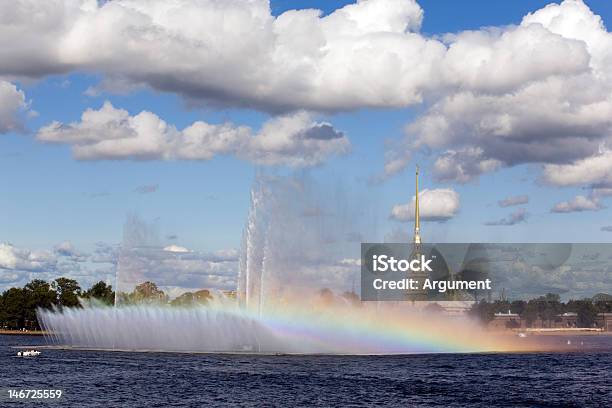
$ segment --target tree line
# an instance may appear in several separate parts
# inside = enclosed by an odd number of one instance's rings
[[[570,300],[565,303],[561,302],[558,294],[550,294],[526,301],[522,300],[509,301],[504,299],[491,302],[484,300],[474,304],[470,313],[480,319],[483,323],[487,324],[494,319],[495,313],[506,313],[509,311],[518,315],[526,321],[527,327],[532,327],[537,320],[541,320],[548,328],[559,319],[560,314],[572,312],[577,314],[577,325],[580,327],[592,327],[595,323],[598,313],[608,313],[612,312],[612,296],[604,294],[595,295],[594,297],[580,300]]]
[[[152,304],[184,307],[196,305],[207,305],[214,297],[210,290],[204,289],[198,290],[194,292],[186,292],[171,300],[169,296],[153,282],[147,281],[140,284],[136,285],[133,291],[128,293],[124,292],[119,292],[117,298],[117,304],[123,305],[138,304]]]
[[[80,307],[80,299],[93,299],[111,306],[114,302],[115,294],[111,286],[102,281],[97,282],[87,290],[83,290],[76,280],[64,277],[60,277],[49,283],[43,280],[37,279],[31,281],[21,288],[11,288],[3,292],[0,296],[0,328],[6,329],[19,330],[23,328],[30,330],[36,330],[40,329],[35,311],[39,308],[47,309],[69,307]]]
[[[107,305],[113,305],[115,301],[115,293],[111,285],[107,285],[104,281],[99,281],[86,290],[82,289],[76,280],[64,277],[60,277],[51,282],[37,279],[31,281],[21,288],[11,288],[0,294],[0,328],[18,330],[23,328],[31,330],[40,329],[35,311],[39,308],[45,309],[71,307],[81,307],[81,299],[95,300]],[[549,326],[558,319],[558,315],[568,312],[577,313],[577,324],[581,327],[593,327],[598,313],[612,313],[612,296],[605,294],[599,294],[590,299],[572,300],[562,303],[558,294],[548,294],[528,301],[522,300],[511,301],[504,299],[491,302],[483,300],[473,305],[469,313],[487,324],[493,320],[495,313],[515,313],[525,320],[528,327],[532,327],[536,321],[540,320]],[[207,289],[184,293],[173,300],[153,282],[147,281],[136,286],[132,292],[118,292],[117,297],[117,304],[140,304],[144,303],[182,307],[209,303],[213,298],[213,294]],[[324,289],[320,294],[323,298],[331,296],[331,291]],[[353,294],[356,299],[349,299],[355,302],[359,301],[357,296]]]
[[[111,286],[102,281],[97,282],[87,290],[83,290],[76,280],[62,277],[50,282],[37,279],[31,281],[21,288],[11,288],[3,292],[0,296],[0,329],[17,330],[25,329],[30,330],[39,330],[40,326],[37,319],[36,309],[42,309],[82,307],[81,300],[95,300],[109,306],[115,304],[115,292]],[[182,307],[198,304],[206,304],[214,298],[209,290],[204,289],[193,292],[187,292],[170,301],[170,297],[153,282],[147,281],[136,286],[132,292],[117,292],[117,304],[125,305],[136,304],[152,304]]]

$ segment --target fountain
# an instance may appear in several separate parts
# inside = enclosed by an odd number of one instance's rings
[[[350,289],[359,273],[359,232],[369,229],[367,217],[357,217],[341,192],[321,193],[308,178],[258,177],[251,192],[251,203],[243,235],[237,282],[237,302],[226,300],[220,292],[208,304],[185,307],[170,306],[165,301],[146,304],[117,304],[114,308],[86,302],[81,309],[39,310],[40,325],[51,333],[49,341],[64,346],[113,350],[193,352],[330,353],[349,353],[353,354],[478,351],[508,350],[514,347],[505,340],[488,336],[473,322],[467,319],[423,315],[406,303],[382,302],[355,302]],[[132,290],[135,284],[145,280],[156,250],[155,231],[131,217],[127,222],[117,268],[117,293]]]
[[[52,339],[59,344],[67,344],[73,347],[116,350],[195,352],[253,351],[264,352],[280,351],[289,352],[278,340],[270,329],[257,320],[240,312],[206,307],[178,308],[150,305],[135,305],[116,307],[98,306],[79,309],[67,309],[61,312],[43,312],[39,314],[42,326],[53,333]]]

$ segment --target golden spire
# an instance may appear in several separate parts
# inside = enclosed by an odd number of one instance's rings
[[[419,202],[419,168],[417,164],[416,169],[416,173],[415,180],[416,178],[415,189],[415,214],[414,237],[414,242],[415,246],[420,246],[421,242],[420,233],[420,225]]]

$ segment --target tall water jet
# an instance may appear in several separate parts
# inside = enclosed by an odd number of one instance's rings
[[[243,306],[252,311],[262,313],[264,308],[290,296],[290,291],[307,293],[326,288],[342,291],[351,291],[358,274],[359,244],[363,237],[364,223],[369,221],[368,217],[357,215],[342,191],[331,189],[318,185],[306,176],[280,177],[259,175],[252,188],[250,207],[243,234],[238,283],[238,291]]]
[[[266,207],[264,202],[267,198],[264,183],[258,179],[252,189],[250,195],[250,206],[244,231],[242,240],[237,292],[238,292],[241,304],[246,308],[251,309],[259,307],[261,292],[261,281],[263,268],[263,264],[265,237],[265,223],[267,219]]]

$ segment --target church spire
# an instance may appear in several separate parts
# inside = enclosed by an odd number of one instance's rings
[[[417,164],[416,169],[416,173],[415,180],[416,178],[415,189],[415,213],[414,236],[414,243],[415,249],[420,249],[421,242],[420,231],[420,225],[419,202],[419,168]]]

